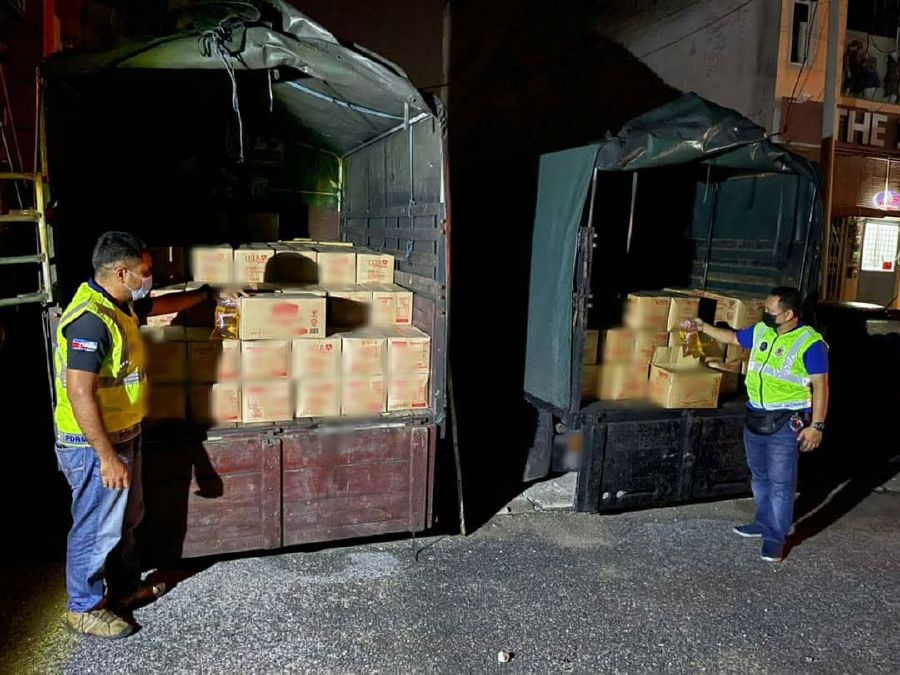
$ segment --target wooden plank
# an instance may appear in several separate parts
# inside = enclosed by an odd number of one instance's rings
[[[279,439],[268,439],[263,448],[263,464],[261,501],[263,541],[265,548],[276,548],[282,546],[282,445]]]
[[[285,536],[285,545],[293,545],[349,539],[370,537],[408,531],[406,518],[397,520],[381,521],[374,523],[362,523],[347,525],[339,525],[292,531],[290,540]]]
[[[345,220],[364,220],[374,218],[401,218],[431,216],[436,217],[444,217],[444,205],[438,202],[418,203],[414,205],[388,206],[372,206],[368,211],[357,210],[353,207],[341,215]]]
[[[395,273],[395,282],[400,285],[412,291],[418,295],[422,295],[432,299],[441,300],[445,299],[445,289],[441,284],[430,277],[424,277],[397,270]]]
[[[363,221],[347,221],[344,230],[349,238],[357,237],[417,241],[437,241],[443,237],[444,233],[436,227],[380,227],[367,224]]]
[[[219,490],[200,493],[197,482],[175,482],[167,484],[161,484],[145,494],[145,501],[148,507],[152,507],[154,512],[163,515],[177,515],[187,513],[204,513],[229,508],[260,507],[263,479],[261,474],[242,474],[218,476]]]
[[[402,439],[397,439],[411,433],[410,429],[379,429],[357,429],[328,434],[310,433],[286,435],[283,441],[283,460],[285,472],[301,468],[370,463],[372,462],[408,459],[408,449]]]
[[[409,477],[409,460],[324,467],[316,467],[283,472],[283,500],[288,501],[338,496],[379,494],[407,489]]]
[[[426,509],[427,495],[429,447],[428,428],[417,429],[412,435],[411,441],[408,484],[410,488],[409,495],[409,508],[408,519],[410,531],[419,531],[425,529],[426,515]]]

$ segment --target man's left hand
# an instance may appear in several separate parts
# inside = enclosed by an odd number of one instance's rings
[[[801,452],[808,452],[818,448],[822,441],[823,433],[820,431],[812,427],[806,427],[798,435],[799,445]]]

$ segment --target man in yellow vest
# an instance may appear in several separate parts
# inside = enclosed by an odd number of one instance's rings
[[[56,337],[56,452],[59,465],[71,487],[73,524],[68,537],[66,578],[69,597],[65,623],[76,632],[107,638],[126,637],[134,627],[120,615],[134,603],[165,589],[140,587],[140,568],[135,555],[134,531],[144,514],[141,475],[141,424],[146,408],[145,356],[138,325],[146,315],[180,312],[210,297],[209,288],[150,299],[152,262],[145,245],[136,237],[125,232],[107,232],[98,239],[92,257],[94,277],[81,285],[60,320]]]
[[[738,345],[750,350],[746,385],[748,397],[744,438],[756,510],[754,522],[733,528],[738,535],[750,538],[763,538],[762,559],[777,563],[783,559],[785,541],[791,529],[797,478],[798,450],[805,452],[816,449],[822,441],[829,396],[827,347],[821,335],[800,321],[802,298],[797,288],[779,287],[772,290],[766,301],[762,320],[753,326],[738,331],[712,326],[699,319],[692,320],[684,327],[699,330],[722,343]]]

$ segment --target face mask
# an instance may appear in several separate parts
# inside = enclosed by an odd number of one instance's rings
[[[774,315],[764,311],[762,318],[763,323],[768,327],[773,329],[778,327],[777,318],[780,314]]]
[[[133,301],[137,301],[146,297],[151,289],[153,280],[152,275],[146,277],[142,277],[128,270],[127,270],[129,274],[138,278],[141,280],[141,286],[137,289],[132,289],[129,287],[130,293],[131,291]]]

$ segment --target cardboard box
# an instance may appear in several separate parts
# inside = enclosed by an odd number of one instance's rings
[[[241,373],[244,380],[268,381],[291,378],[291,340],[253,340],[241,342]]]
[[[275,255],[275,251],[263,244],[250,244],[242,246],[234,251],[234,274],[236,283],[262,283],[268,281],[267,268],[269,262]]]
[[[217,328],[231,321],[232,326],[229,332],[234,332],[233,323],[237,324],[237,335],[243,340],[305,338],[317,338],[325,336],[326,318],[326,298],[302,294],[275,294],[271,295],[261,295],[240,299],[236,317],[232,306],[230,314],[226,313],[220,318],[217,314]],[[226,302],[219,305],[227,306]]]
[[[228,245],[207,247],[194,247],[191,252],[191,265],[192,277],[193,281],[215,284],[228,284],[233,282],[234,278],[233,268],[234,264],[233,249]]]
[[[346,375],[342,381],[342,414],[348,416],[359,416],[380,414],[386,411],[386,384],[384,375],[361,376],[357,375]]]
[[[278,284],[317,284],[318,280],[317,252],[310,247],[291,243],[287,244],[274,243],[270,245],[276,254],[269,262],[269,280]]]
[[[650,369],[649,394],[650,400],[664,408],[716,408],[723,374],[709,368],[681,370],[673,370],[653,364]]]
[[[202,342],[188,342],[188,362],[189,378],[191,382],[200,383],[232,382],[240,380],[240,342],[236,340],[209,340]]]
[[[414,410],[427,410],[429,406],[429,383],[430,373],[414,373],[399,375],[393,375],[389,378],[387,396],[387,412]]]
[[[177,246],[165,246],[161,247],[150,247],[149,251],[153,260],[153,274],[154,282],[161,286],[183,283],[187,280],[187,260],[185,248]]]
[[[336,376],[328,377],[305,377],[296,382],[296,417],[332,417],[341,415],[341,392],[342,386],[340,377]]]
[[[730,344],[727,345],[725,350],[724,359],[726,362],[737,361],[749,361],[750,350],[744,348],[739,345]]]
[[[337,336],[318,339],[294,339],[292,346],[292,378],[306,378],[337,377],[341,372],[342,342],[341,338]]]
[[[146,354],[146,374],[149,381],[155,383],[184,383],[188,380],[187,363],[187,343],[183,341],[147,341],[145,342]]]
[[[356,259],[357,265],[356,280],[357,284],[379,283],[384,284],[394,284],[394,256],[367,250],[358,250]]]
[[[328,297],[327,312],[330,325],[340,329],[354,329],[363,327],[369,324],[370,320],[372,300],[372,292],[360,285],[355,284],[344,286],[329,286],[324,288]]]
[[[430,370],[431,356],[431,338],[424,332],[414,327],[395,327],[387,332],[387,351],[388,371],[393,375],[417,373],[426,373]]]
[[[599,400],[620,400],[639,399],[646,396],[647,388],[647,367],[639,363],[627,362],[616,362],[614,363],[605,363],[599,366],[597,371],[596,396]]]
[[[399,286],[390,284],[366,284],[365,288],[372,291],[372,299],[371,320],[372,326],[387,327],[398,325],[405,326],[412,326],[413,293]]]
[[[150,326],[140,326],[141,334],[145,341],[157,342],[170,341],[186,341],[186,330],[184,326],[176,325]]]
[[[200,384],[189,387],[189,413],[191,421],[201,424],[228,424],[241,422],[241,395],[239,382],[227,383]]]
[[[634,349],[632,359],[635,362],[643,365],[648,366],[653,358],[656,348],[661,347],[665,347],[668,345],[669,335],[666,331],[642,330],[634,330],[633,335]]]
[[[148,420],[161,421],[172,421],[185,420],[187,416],[187,399],[185,389],[183,385],[154,384],[148,388],[148,409],[146,417]]]
[[[248,212],[246,215],[246,239],[254,241],[276,241],[280,239],[280,218],[278,213],[262,212]]]
[[[743,362],[739,360],[734,361],[708,361],[707,364],[711,369],[719,371],[723,374],[720,386],[720,394],[727,394],[738,393],[740,390],[740,377],[742,373]]]
[[[582,384],[581,395],[583,400],[595,400],[597,396],[599,376],[599,371],[601,366],[593,364],[583,364],[582,371]]]
[[[186,327],[185,330],[186,338],[188,342],[204,342],[209,341],[212,337],[213,328],[211,326],[197,327]]]
[[[586,365],[597,364],[599,344],[599,339],[600,335],[598,330],[591,330],[589,329],[584,331],[584,340],[583,363]]]
[[[698,316],[700,305],[700,298],[687,296],[673,295],[670,299],[670,303],[666,331],[677,331],[682,321],[694,318]]]
[[[628,295],[623,321],[625,326],[634,329],[663,330],[667,329],[671,297],[657,292],[645,292],[632,293]]]
[[[602,362],[626,362],[632,360],[634,353],[634,344],[632,330],[625,328],[614,328],[602,332]]]
[[[765,298],[760,298],[744,295],[727,295],[716,293],[710,293],[709,297],[714,297],[716,301],[715,323],[724,323],[736,330],[751,326],[760,321],[765,308]]]
[[[345,375],[380,375],[386,373],[386,355],[387,339],[383,331],[371,330],[361,330],[341,334],[342,346],[342,370]]]
[[[318,283],[323,286],[343,286],[356,284],[357,275],[356,266],[356,253],[346,250],[317,247],[318,273]]]
[[[246,423],[275,422],[292,420],[294,411],[293,398],[294,383],[289,380],[266,381],[246,382],[242,385],[241,399],[241,422]]]
[[[676,343],[680,343],[683,353],[689,355],[702,359],[715,359],[720,360],[724,359],[726,351],[726,347],[708,335],[694,331],[684,332],[676,339]],[[670,346],[674,346],[670,341]]]

